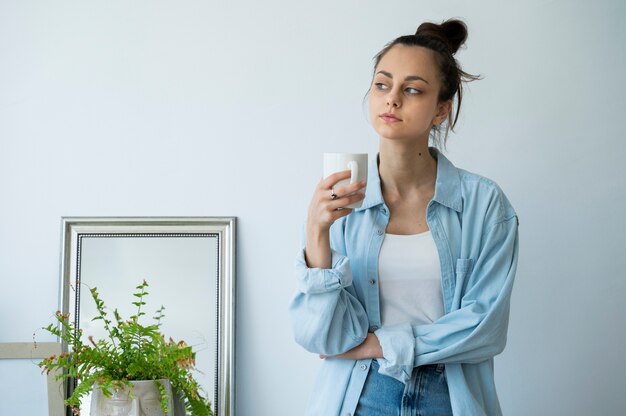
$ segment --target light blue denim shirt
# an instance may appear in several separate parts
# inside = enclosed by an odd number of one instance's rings
[[[438,250],[441,268],[445,315],[432,323],[412,326],[408,323],[381,328],[378,276],[378,257],[389,219],[389,211],[382,197],[377,162],[373,161],[370,167],[366,195],[361,208],[335,222],[331,228],[332,269],[308,268],[302,249],[296,261],[297,292],[289,307],[296,342],[310,352],[328,355],[343,353],[362,343],[368,332],[376,333],[383,350],[379,372],[406,382],[414,367],[434,363],[444,363],[454,415],[500,415],[501,411],[496,393],[493,372],[493,358],[505,348],[510,300],[518,254],[518,219],[507,198],[493,181],[457,168],[436,149],[430,151],[438,161],[435,194],[427,209],[427,221]],[[330,358],[321,361],[321,367],[307,410],[307,415],[328,416],[354,414],[372,359],[354,361]]]

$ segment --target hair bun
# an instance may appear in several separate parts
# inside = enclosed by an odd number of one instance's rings
[[[468,35],[467,27],[463,21],[456,19],[451,19],[442,22],[441,24],[426,22],[421,24],[418,28],[415,34],[417,36],[422,36],[436,39],[444,43],[453,56],[465,42]]]

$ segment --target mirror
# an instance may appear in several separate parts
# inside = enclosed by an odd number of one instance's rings
[[[137,312],[133,305],[135,289],[145,279],[149,284],[144,316],[146,324],[160,306],[165,306],[162,332],[176,341],[185,340],[196,353],[196,366],[203,373],[195,375],[210,399],[215,416],[234,415],[234,367],[235,217],[131,218],[74,218],[62,219],[63,239],[61,297],[62,313],[69,313],[76,327],[82,329],[84,338],[92,334],[96,340],[105,334],[100,321],[90,321],[98,313],[88,288],[97,287],[101,298],[111,311],[116,308],[124,319]],[[85,399],[81,407],[81,414],[89,414],[89,399]],[[68,351],[68,345],[63,345],[64,351]]]

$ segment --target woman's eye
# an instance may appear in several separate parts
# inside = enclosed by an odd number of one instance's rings
[[[375,83],[375,87],[379,90],[387,90],[388,88],[388,86],[383,83]]]
[[[405,89],[405,92],[410,95],[420,94],[421,92],[420,90],[410,87]]]

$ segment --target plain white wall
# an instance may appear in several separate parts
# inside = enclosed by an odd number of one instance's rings
[[[496,360],[497,384],[505,415],[563,415],[620,414],[626,406],[626,330],[626,258],[624,250],[626,199],[624,120],[626,104],[625,3],[619,0],[430,2],[402,1],[221,2],[213,1],[0,1],[0,279],[0,342],[29,342],[35,329],[50,322],[58,301],[61,216],[238,216],[237,415],[301,415],[319,362],[293,343],[286,309],[294,288],[292,268],[311,191],[321,175],[321,154],[325,151],[377,151],[377,138],[365,119],[362,101],[370,80],[372,56],[391,38],[414,31],[420,21],[462,16],[470,27],[468,47],[457,55],[466,70],[486,76],[467,89],[462,117],[447,149],[455,164],[495,179],[509,196],[520,216],[521,256],[513,298],[508,347]],[[0,362],[0,414],[40,415],[45,413],[44,384],[32,362]],[[39,330],[38,340],[50,340]]]

